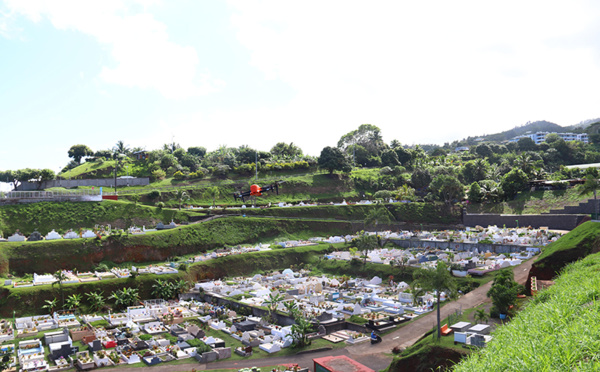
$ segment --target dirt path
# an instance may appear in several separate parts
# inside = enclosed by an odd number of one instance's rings
[[[367,342],[347,348],[300,354],[291,356],[266,358],[262,359],[215,362],[208,364],[193,363],[177,365],[171,365],[167,364],[150,367],[130,368],[115,368],[110,371],[113,372],[162,372],[199,370],[233,368],[237,369],[255,366],[259,367],[283,364],[296,363],[303,367],[308,367],[312,370],[312,359],[325,356],[346,355],[377,371],[387,368],[392,360],[392,349],[397,346],[401,348],[406,348],[412,345],[436,325],[436,310],[407,324],[401,328],[384,336],[383,342],[374,346]],[[442,319],[458,310],[463,311],[491,301],[486,295],[493,282],[489,282],[458,299],[443,306],[440,312]],[[515,278],[518,283],[524,284],[534,259],[530,259],[513,269]]]

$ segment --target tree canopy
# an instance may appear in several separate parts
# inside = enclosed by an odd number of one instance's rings
[[[68,156],[73,159],[73,160],[79,164],[81,163],[81,159],[84,157],[93,155],[95,153],[87,146],[82,144],[72,145],[71,147],[68,151]]]
[[[320,168],[327,169],[331,175],[335,170],[346,172],[349,172],[351,169],[351,165],[346,157],[339,148],[329,147],[325,147],[321,152],[318,160],[318,164]]]

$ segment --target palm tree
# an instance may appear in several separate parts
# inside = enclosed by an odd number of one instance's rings
[[[113,149],[115,153],[127,155],[130,151],[129,146],[125,144],[122,140],[118,140]]]
[[[268,308],[269,314],[269,319],[270,317],[272,321],[274,321],[273,316],[276,310],[279,303],[279,302],[283,301],[285,297],[281,294],[276,292],[272,293],[270,293],[266,301],[264,302],[269,304]]]
[[[71,294],[67,299],[66,303],[66,307],[69,309],[76,309],[80,307],[81,303],[81,298],[82,298],[81,294]]]
[[[57,270],[53,275],[53,276],[55,280],[52,284],[53,287],[56,284],[60,285],[59,286],[59,290],[61,294],[62,300],[62,305],[64,308],[65,303],[63,286],[62,282],[66,280],[67,278],[66,274],[61,270]]]
[[[440,302],[441,292],[445,292],[449,295],[453,294],[456,289],[456,281],[448,269],[446,264],[442,261],[438,261],[435,269],[425,269],[421,268],[416,270],[413,275],[415,281],[417,285],[428,291],[436,291],[437,309],[437,329],[438,341],[441,337],[441,332],[440,325],[441,321],[440,316]]]
[[[180,294],[188,290],[190,287],[189,283],[182,279],[180,279],[180,280],[174,283],[173,282],[174,292],[174,297],[176,297]]]
[[[178,201],[179,210],[181,210],[181,206],[183,201],[185,200],[189,200],[190,198],[189,194],[185,191],[180,189],[178,189],[176,193],[176,198]]]
[[[50,315],[52,315],[57,304],[57,299],[55,298],[52,300],[45,300],[45,305],[42,306],[42,309],[46,309]]]
[[[483,309],[477,309],[474,315],[474,319],[476,322],[487,323],[487,322],[489,318],[485,310]]]
[[[220,197],[222,195],[222,191],[219,187],[215,186],[213,186],[206,189],[203,196],[206,197],[212,198],[213,202],[213,208],[215,207],[216,203],[216,198]]]
[[[377,238],[377,243],[381,246],[381,240],[377,233],[377,229],[379,224],[388,224],[392,223],[393,218],[390,213],[384,206],[378,206],[373,209],[366,215],[364,219],[364,223],[365,227],[369,226],[375,228],[375,234]]]
[[[358,237],[355,242],[356,246],[360,252],[364,252],[364,259],[363,264],[366,264],[366,260],[368,252],[378,247],[377,238],[376,236],[364,233]]]
[[[93,311],[99,311],[103,308],[105,304],[105,300],[103,296],[103,291],[98,291],[100,292],[94,292],[86,293],[86,296],[90,304],[90,309]]]

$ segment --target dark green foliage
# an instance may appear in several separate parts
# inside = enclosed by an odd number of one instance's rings
[[[329,147],[325,147],[321,152],[319,157],[318,162],[319,167],[328,170],[330,174],[337,170],[343,172],[347,172],[352,169],[348,160],[343,153],[339,148]]]
[[[514,274],[512,268],[507,268],[499,271],[495,277],[492,285],[486,296],[491,297],[494,307],[502,314],[507,314],[510,307],[516,303],[517,295],[524,290],[523,286],[514,281]]]
[[[526,174],[521,169],[515,168],[505,175],[502,180],[501,184],[501,188],[504,194],[507,199],[512,199],[516,196],[518,192],[526,190],[528,186],[528,178]]]

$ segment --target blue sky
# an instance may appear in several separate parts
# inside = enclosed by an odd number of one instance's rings
[[[184,147],[205,146],[211,151],[220,145],[237,146],[245,144],[267,151],[278,141],[293,142],[314,156],[325,146],[335,145],[341,136],[365,122],[381,127],[385,142],[397,139],[404,144],[437,143],[505,130],[534,120],[548,120],[565,126],[600,116],[598,84],[600,80],[599,6],[591,1],[508,1],[492,5],[479,1],[388,2],[340,1],[162,1],[0,0],[0,127],[3,141],[0,147],[0,169],[50,168],[56,171],[67,163],[69,146],[83,142],[94,150],[110,148],[118,141],[152,150],[173,139]]]

